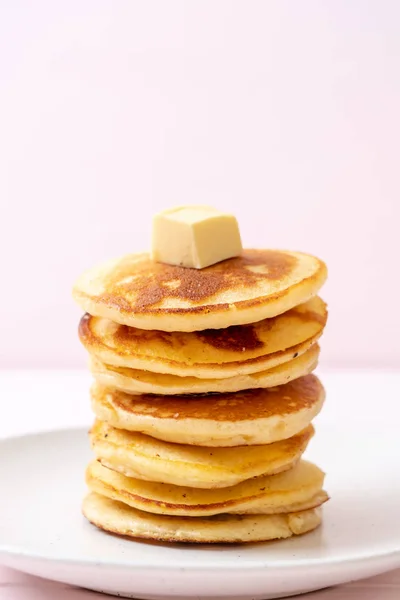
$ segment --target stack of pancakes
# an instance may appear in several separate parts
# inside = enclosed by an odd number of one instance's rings
[[[79,336],[90,355],[95,382],[90,393],[96,421],[89,435],[96,458],[87,469],[88,494],[82,508],[87,519],[104,530],[134,537],[170,541],[203,542],[248,542],[290,537],[314,529],[322,521],[319,508],[328,496],[323,490],[324,473],[316,466],[300,459],[314,432],[311,422],[321,409],[325,392],[318,378],[311,373],[317,365],[319,350],[318,342],[327,321],[326,304],[316,295],[326,278],[326,265],[314,257],[296,252],[246,249],[241,256],[198,270],[152,262],[147,254],[129,255],[94,268],[81,276],[74,288],[74,298],[86,312],[80,323]]]

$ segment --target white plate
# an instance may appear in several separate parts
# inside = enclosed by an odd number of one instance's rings
[[[316,438],[312,445],[312,455],[328,471],[327,486],[332,498],[324,510],[324,526],[313,534],[281,542],[232,546],[167,545],[132,541],[100,532],[85,521],[80,512],[80,502],[85,490],[83,479],[84,467],[90,456],[86,432],[82,430],[57,431],[0,441],[0,562],[35,575],[123,596],[152,599],[195,598],[265,599],[294,594],[373,575],[400,566],[400,502],[399,447],[396,419],[387,419],[385,431],[370,412],[369,419],[363,413],[357,423],[337,419],[321,420]]]

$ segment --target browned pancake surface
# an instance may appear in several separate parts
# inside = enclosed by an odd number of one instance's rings
[[[156,311],[159,304],[168,299],[176,299],[189,302],[194,305],[186,308],[183,312],[210,312],[209,301],[217,295],[233,289],[251,287],[262,281],[279,281],[289,276],[296,265],[296,258],[289,254],[273,250],[245,250],[242,256],[224,261],[204,269],[191,269],[153,262],[147,254],[143,254],[141,260],[137,261],[137,257],[133,255],[134,262],[130,261],[128,256],[107,278],[104,284],[108,292],[98,296],[96,301],[107,303],[112,302],[113,306],[127,312],[142,312]],[[126,300],[127,296],[134,299],[133,303]],[[218,309],[230,307],[219,304]],[[182,309],[174,308],[174,311],[181,312]]]
[[[241,392],[204,395],[190,395],[166,396],[146,394],[142,395],[132,395],[116,390],[111,390],[96,384],[92,387],[92,395],[98,402],[108,404],[111,398],[114,406],[119,408],[126,412],[132,412],[138,415],[150,415],[159,418],[182,420],[183,419],[208,419],[213,421],[230,422],[257,420],[276,415],[289,415],[314,406],[319,400],[323,391],[322,385],[316,376],[311,374],[295,380],[289,383],[275,388],[246,390]]]
[[[249,372],[270,368],[266,357],[274,366],[290,359],[305,351],[320,336],[327,321],[326,305],[318,296],[274,318],[262,320],[254,324],[190,332],[168,332],[157,330],[145,330],[116,323],[107,319],[86,314],[82,317],[79,327],[79,336],[86,349],[100,358],[105,363],[162,372],[208,377],[221,377],[221,365],[226,365],[226,371]],[[218,375],[213,375],[218,367]]]

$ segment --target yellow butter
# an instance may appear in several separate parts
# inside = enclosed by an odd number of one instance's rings
[[[235,217],[207,206],[185,206],[164,211],[156,215],[153,220],[152,250],[151,255],[154,261],[191,268],[201,269],[229,258],[239,256],[242,251],[242,247],[238,223]]]

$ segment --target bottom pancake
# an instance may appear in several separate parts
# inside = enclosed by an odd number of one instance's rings
[[[211,543],[239,543],[265,541],[288,538],[294,535],[299,535],[312,531],[321,524],[321,514],[320,509],[312,509],[299,512],[280,515],[221,515],[210,517],[174,517],[143,512],[95,493],[90,493],[84,500],[82,508],[84,516],[93,524],[108,532],[135,538],[166,542]]]

